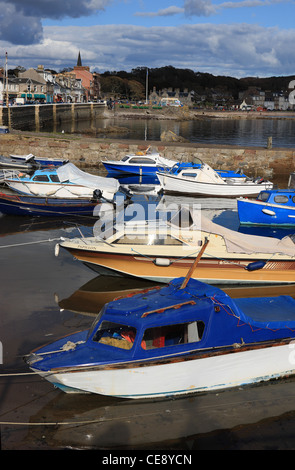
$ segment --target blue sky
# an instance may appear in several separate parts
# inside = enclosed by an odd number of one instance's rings
[[[226,75],[238,77],[249,76],[295,75],[295,29],[294,24],[295,0],[234,0],[230,1],[214,0],[33,0],[0,0],[0,63],[4,61],[5,52],[8,52],[9,69],[21,65],[27,68],[40,65],[57,70],[75,65],[80,50],[83,64],[99,72],[110,70],[130,70],[137,67],[155,68],[167,65],[220,75]]]

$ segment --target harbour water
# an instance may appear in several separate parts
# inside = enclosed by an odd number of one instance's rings
[[[111,291],[121,292],[125,289],[146,286],[148,282],[122,278],[100,277],[63,251],[56,258],[54,248],[60,237],[91,236],[94,221],[70,222],[40,218],[18,217],[0,215],[1,311],[0,339],[2,348],[2,360],[0,366],[0,409],[1,449],[6,450],[94,449],[103,452],[141,450],[175,452],[189,455],[198,450],[215,449],[248,450],[295,449],[294,429],[295,423],[295,379],[291,378],[268,383],[215,393],[202,394],[173,400],[137,401],[116,399],[94,395],[66,395],[38,376],[30,373],[23,359],[25,355],[41,345],[90,326],[101,306],[109,297]],[[220,211],[215,214],[219,223],[238,229],[237,214],[235,210]]]
[[[71,122],[61,122],[57,123],[56,131],[69,133],[74,132],[82,132],[91,128],[96,130],[97,137],[102,137],[151,141],[160,141],[161,133],[169,130],[193,143],[197,143],[227,145],[232,145],[265,147],[267,143],[268,137],[272,137],[272,146],[278,148],[295,148],[295,118],[284,116],[277,119],[273,117],[260,119],[234,119],[210,118],[195,120],[185,120],[179,121],[173,120],[143,119],[136,119],[129,117],[125,119],[118,116],[111,119],[103,119],[97,118],[95,122],[83,121],[76,122],[74,129]],[[121,128],[122,132],[115,132],[109,133],[108,128]],[[44,130],[49,132],[53,129],[48,126]]]

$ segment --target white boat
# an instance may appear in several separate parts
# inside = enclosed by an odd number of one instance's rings
[[[255,180],[250,178],[223,178],[207,164],[203,163],[200,167],[193,170],[187,169],[182,169],[179,173],[175,174],[171,172],[157,172],[157,176],[159,180],[162,190],[166,193],[197,195],[221,197],[256,196],[263,190],[272,189],[274,184],[269,181],[265,181],[262,179]]]
[[[43,196],[50,196],[58,198],[64,198],[91,197],[96,190],[104,199],[112,201],[115,194],[119,189],[120,184],[116,179],[93,175],[85,172],[76,167],[73,163],[68,163],[53,169],[45,169],[37,170],[32,174],[23,173],[3,170],[4,174],[4,183],[11,189],[24,194]]]

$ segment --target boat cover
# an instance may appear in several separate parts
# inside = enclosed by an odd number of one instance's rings
[[[228,253],[244,253],[251,254],[256,253],[281,254],[295,257],[295,244],[291,238],[287,236],[280,240],[275,238],[254,235],[237,232],[217,224],[206,217],[202,214],[200,215],[198,210],[196,214],[191,209],[190,213],[196,229],[209,234],[207,235],[213,234],[220,235],[224,240]],[[171,225],[175,219],[175,221],[180,220],[179,214],[176,214],[170,221]],[[187,215],[184,220],[188,220]]]
[[[110,193],[114,193],[118,191],[119,187],[119,183],[116,179],[112,178],[108,178],[100,176],[90,174],[83,171],[78,168],[72,163],[68,163],[56,169],[56,171],[58,176],[61,182],[69,181],[72,183],[78,184],[89,188],[98,189],[102,191],[106,191]]]

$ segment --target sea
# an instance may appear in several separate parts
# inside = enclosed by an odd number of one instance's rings
[[[295,449],[295,379],[291,377],[258,385],[240,387],[231,390],[206,393],[183,398],[155,400],[129,400],[84,394],[69,395],[55,388],[47,381],[32,373],[26,364],[25,357],[32,351],[42,345],[79,330],[89,329],[110,291],[122,293],[125,289],[150,286],[148,281],[98,275],[61,249],[58,255],[55,248],[61,239],[92,235],[96,219],[84,220],[66,220],[0,215],[1,310],[0,323],[0,450],[96,450],[100,459],[109,456],[132,455],[137,452],[145,452],[149,455],[178,455],[178,464],[186,456],[196,458],[198,450],[280,450]],[[208,209],[208,213],[218,224],[240,231],[236,208]],[[133,202],[141,205],[159,204],[161,196],[133,195]],[[238,138],[231,140],[224,130],[228,123],[213,123],[215,137],[224,131],[224,138],[233,143],[242,142]],[[284,143],[291,142],[288,129],[295,126],[293,120],[273,122],[273,129],[285,122]],[[242,136],[242,127],[266,125],[256,121],[251,124],[231,123],[232,129]],[[267,236],[284,237],[287,231],[275,231]],[[184,123],[181,132],[196,125],[196,123]],[[147,134],[152,137],[151,129]],[[258,132],[254,133],[258,141]],[[197,133],[194,138],[199,141]]]

